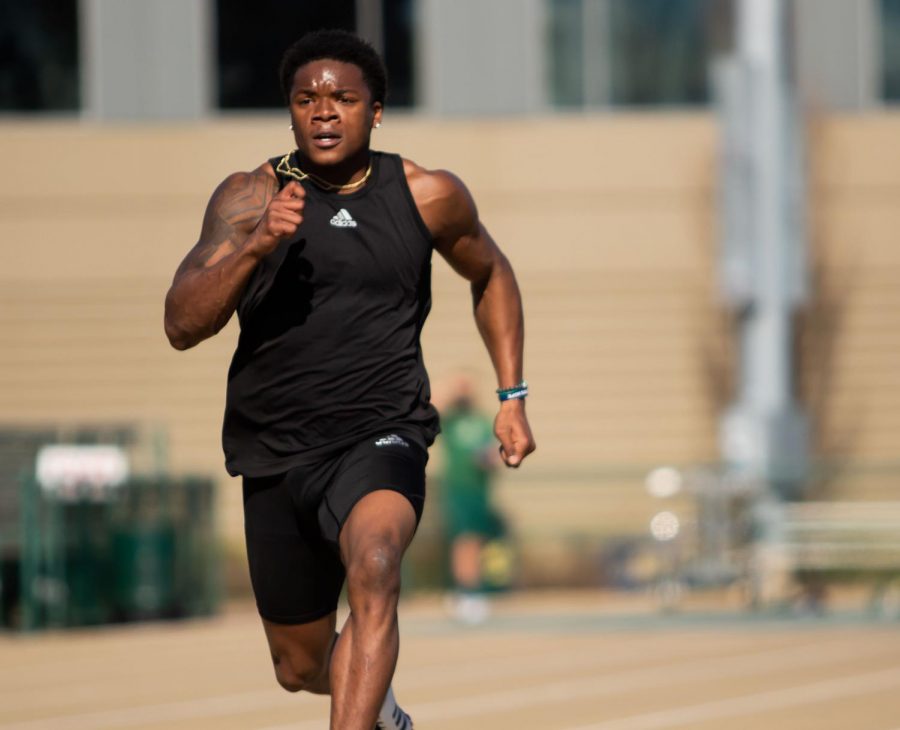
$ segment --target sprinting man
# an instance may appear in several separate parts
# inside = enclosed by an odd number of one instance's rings
[[[429,171],[396,155],[370,150],[370,134],[381,122],[386,89],[384,65],[369,44],[344,31],[322,31],[304,36],[285,52],[280,71],[296,149],[249,172],[232,174],[221,183],[209,200],[199,240],[180,265],[166,299],[165,330],[173,347],[184,350],[217,333],[237,310],[242,332],[228,374],[223,440],[228,472],[243,477],[245,526],[251,581],[279,683],[288,690],[330,694],[332,729],[411,728],[410,718],[396,705],[390,686],[399,651],[397,611],[401,560],[416,530],[424,505],[427,452],[439,429],[418,339],[430,307],[430,258],[435,249],[471,284],[476,322],[496,371],[500,401],[495,429],[504,463],[516,468],[535,447],[524,409],[526,390],[522,374],[523,318],[519,291],[510,265],[479,220],[475,205],[466,187],[448,171]],[[346,578],[350,614],[339,635],[335,633],[337,599]]]

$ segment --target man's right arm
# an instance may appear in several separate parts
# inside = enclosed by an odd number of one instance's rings
[[[303,190],[299,184],[292,182],[279,191],[274,176],[260,168],[250,173],[236,173],[228,177],[214,192],[207,207],[199,240],[179,266],[165,301],[165,332],[172,346],[180,350],[187,349],[216,334],[231,318],[244,288],[259,260],[273,250],[281,239],[294,233],[302,220]]]

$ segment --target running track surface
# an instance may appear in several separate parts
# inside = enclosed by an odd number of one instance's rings
[[[653,730],[666,728],[764,730],[900,730],[900,626],[890,622],[869,622],[851,616],[816,619],[778,619],[707,610],[663,618],[647,606],[627,607],[602,594],[540,594],[504,598],[487,624],[474,628],[461,627],[445,616],[438,598],[405,600],[401,610],[402,648],[395,686],[399,700],[412,715],[418,730],[484,729],[499,730]],[[259,622],[250,605],[231,606],[223,616],[210,620],[99,629],[28,636],[0,635],[0,730],[210,729],[323,730],[327,727],[327,698],[288,694],[275,685]]]

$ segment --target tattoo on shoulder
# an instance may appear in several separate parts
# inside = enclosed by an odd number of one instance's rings
[[[211,199],[204,221],[199,242],[194,252],[194,262],[204,267],[211,266],[235,250],[246,238],[265,212],[268,204],[276,192],[276,182],[272,177],[261,172],[234,174],[221,184]]]
[[[276,181],[271,177],[261,172],[255,172],[240,176],[240,179],[223,186],[220,202],[217,206],[217,211],[224,221],[230,225],[238,227],[242,224],[251,223],[255,225],[265,211],[268,204],[275,193]]]

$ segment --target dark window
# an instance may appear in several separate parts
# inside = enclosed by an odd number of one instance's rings
[[[547,0],[549,13],[549,98],[558,106],[577,106],[698,104],[709,101],[708,65],[723,24],[728,18],[720,9],[731,4],[723,0]]]
[[[662,104],[696,104],[708,101],[708,48],[705,17],[708,0],[613,0],[611,10],[611,102],[621,105]]]
[[[221,109],[248,109],[282,107],[284,102],[278,77],[278,68],[284,50],[306,32],[323,28],[339,28],[353,31],[355,27],[355,0],[330,0],[326,2],[286,2],[282,0],[260,0],[250,3],[245,0],[217,0],[218,101]]]
[[[58,111],[79,109],[79,95],[77,0],[0,0],[0,111]]]
[[[326,28],[337,28],[353,31],[357,29],[356,0],[330,0],[326,2],[288,2],[284,0],[259,0],[251,4],[243,0],[217,0],[217,18],[218,106],[223,109],[259,109],[284,107],[278,76],[278,68],[284,50],[306,32]],[[407,106],[413,103],[412,0],[382,0],[382,16],[383,54],[388,74],[388,106]]]
[[[881,22],[883,72],[882,83],[883,99],[890,101],[900,101],[900,0],[882,0],[881,4],[882,24]]]
[[[415,104],[414,87],[414,48],[413,44],[414,22],[414,0],[383,0],[383,28],[384,58],[388,76],[388,87],[387,106],[410,107]]]
[[[559,107],[581,107],[584,103],[584,68],[585,62],[582,8],[582,0],[555,0],[551,5],[550,26],[550,98]]]

